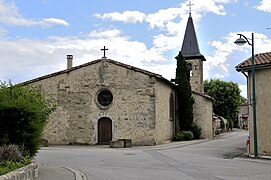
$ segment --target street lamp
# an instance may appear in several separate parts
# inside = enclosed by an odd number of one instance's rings
[[[240,34],[237,34],[240,36],[234,43],[240,46],[246,44],[244,43],[248,43],[251,47],[252,45],[252,96],[253,102],[252,100],[253,112],[253,123],[254,141],[254,157],[257,158],[258,158],[257,138],[257,132],[256,115],[256,103],[255,86],[255,78],[254,55],[254,33],[252,33],[252,35],[251,44],[249,41],[244,35]]]

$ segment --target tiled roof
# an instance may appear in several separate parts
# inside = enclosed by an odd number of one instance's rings
[[[264,53],[256,54],[254,57],[254,65],[255,69],[258,69],[269,68],[267,67],[271,68],[271,52],[268,52]],[[252,59],[251,57],[247,59],[246,60],[239,64],[235,67],[237,71],[247,71],[251,69],[252,63]]]

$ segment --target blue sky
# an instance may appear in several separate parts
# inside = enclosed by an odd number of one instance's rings
[[[74,65],[78,65],[101,58],[103,54],[100,50],[104,45],[110,50],[106,53],[108,58],[139,67],[162,75],[166,78],[170,79],[175,77],[176,60],[174,59],[181,47],[189,12],[188,0],[139,0],[135,1],[115,0],[75,0],[0,0],[0,81],[21,82],[64,69],[66,68],[66,54],[74,54]],[[207,60],[204,64],[204,79],[218,78],[223,80],[236,82],[242,90],[242,95],[246,97],[246,78],[240,73],[236,72],[234,66],[251,56],[251,47],[247,45],[238,48],[233,42],[238,38],[237,33],[241,33],[250,38],[253,31],[255,35],[255,53],[271,52],[271,28],[271,11],[271,0],[191,0],[192,4],[192,15],[196,30],[201,52]]]

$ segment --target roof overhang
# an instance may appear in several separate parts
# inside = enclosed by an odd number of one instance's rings
[[[203,61],[207,61],[206,60],[204,56],[200,54],[196,55],[184,55],[183,53],[183,58],[184,56],[185,60],[200,59]]]
[[[236,67],[236,71],[241,72],[245,72],[252,71],[252,66],[240,67],[236,66],[235,69]],[[270,69],[271,68],[271,64],[264,64],[260,65],[255,65],[254,68],[255,70],[266,69]]]

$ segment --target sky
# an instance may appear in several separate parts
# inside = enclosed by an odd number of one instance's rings
[[[175,77],[176,62],[175,58],[181,49],[183,39],[187,21],[189,16],[189,1],[183,0],[75,0],[0,0],[0,81],[11,81],[15,83],[22,82],[61,70],[66,69],[66,55],[71,53],[74,57],[74,66],[100,59],[103,55],[101,49],[105,46],[109,49],[106,53],[107,58],[138,67],[161,75],[169,80]],[[204,79],[220,79],[224,81],[232,81],[239,84],[242,96],[246,97],[246,78],[242,73],[236,72],[235,66],[251,56],[251,45],[238,46],[233,42],[238,38],[237,34],[241,33],[250,39],[253,32],[255,37],[255,53],[271,52],[271,0],[191,0],[191,14],[194,22],[201,54],[205,56],[204,69]]]

